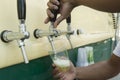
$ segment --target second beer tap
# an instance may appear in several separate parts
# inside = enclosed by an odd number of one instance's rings
[[[20,32],[15,32],[7,30],[2,31],[1,36],[1,40],[6,43],[10,42],[14,40],[17,40],[18,44],[21,49],[21,50],[25,63],[29,63],[29,61],[26,54],[25,47],[24,48],[25,45],[24,40],[29,38],[30,35],[28,31],[26,31],[25,18],[26,20],[26,0],[17,0],[17,4],[18,18],[20,20],[19,31]]]

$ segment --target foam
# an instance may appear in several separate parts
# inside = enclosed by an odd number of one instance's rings
[[[65,67],[71,66],[70,65],[70,61],[65,59],[61,59],[57,58],[59,59],[54,60],[54,64],[58,66]]]

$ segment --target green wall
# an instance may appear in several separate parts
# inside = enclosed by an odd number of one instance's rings
[[[29,64],[25,64],[23,63],[11,66],[6,68],[0,69],[0,80],[53,80],[52,75],[52,65],[51,67],[52,61],[49,56],[45,56],[47,57],[44,57],[30,61],[30,63]],[[95,62],[102,61],[102,60],[106,60],[111,56],[110,52],[111,54],[112,46],[112,41],[111,39],[107,39],[107,40],[92,44],[86,46],[93,46],[94,50],[94,58]],[[75,64],[76,63],[77,51],[78,48],[73,49],[75,50],[68,50],[71,61]],[[82,47],[84,47],[83,45]]]

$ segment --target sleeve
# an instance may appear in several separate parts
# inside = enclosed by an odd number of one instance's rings
[[[120,41],[119,41],[116,47],[113,51],[113,54],[119,57],[120,57]]]

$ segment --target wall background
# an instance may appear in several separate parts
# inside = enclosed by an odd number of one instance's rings
[[[98,11],[82,6],[81,7],[77,7],[77,8],[73,10],[72,15],[72,27],[74,30],[77,29],[82,29],[85,35],[79,36],[72,36],[72,40],[74,47],[76,47],[91,43],[92,43],[103,40],[109,38],[113,36],[113,30],[111,14]],[[27,29],[30,33],[31,34],[30,39],[26,40],[25,41],[26,46],[26,50],[29,60],[30,60],[42,57],[48,55],[48,51],[50,48],[49,42],[48,41],[46,37],[36,40],[33,35],[33,31],[37,28],[43,29],[44,30],[48,30],[49,26],[49,24],[44,24],[44,21],[46,17],[46,8],[47,8],[46,4],[48,0],[26,0],[27,9],[26,22]],[[4,30],[9,30],[16,31],[17,33],[18,29],[19,21],[17,17],[17,7],[16,0],[0,0],[0,32],[2,32]],[[1,68],[19,63],[23,62],[23,60],[21,52],[16,41],[14,41],[10,43],[7,44],[0,41],[0,68]],[[59,26],[58,28],[62,30],[66,30],[66,24],[64,20]],[[62,37],[66,39],[64,41],[66,42],[68,49],[70,48],[69,44],[65,36]],[[85,36],[89,33],[89,35]],[[93,35],[94,34],[96,35]]]

